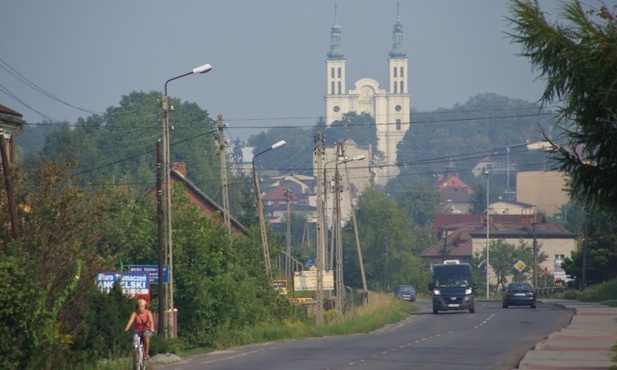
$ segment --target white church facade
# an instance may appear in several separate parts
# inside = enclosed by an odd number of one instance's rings
[[[397,146],[409,128],[410,106],[410,95],[408,91],[408,61],[403,46],[403,28],[398,18],[393,31],[393,45],[388,58],[388,72],[389,79],[387,89],[381,89],[377,80],[370,78],[363,78],[355,82],[355,88],[347,90],[346,83],[346,62],[341,46],[341,30],[336,17],[331,30],[331,47],[326,60],[326,70],[325,119],[328,126],[334,122],[343,118],[344,113],[353,112],[360,114],[365,112],[371,115],[375,120],[377,132],[377,151],[382,152],[382,157],[373,155],[372,162],[375,184],[384,185],[399,173],[396,163],[397,153]]]

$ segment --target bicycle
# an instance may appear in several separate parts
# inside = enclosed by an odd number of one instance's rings
[[[133,337],[134,348],[133,357],[133,370],[145,370],[146,368],[145,351],[142,336],[134,332]]]

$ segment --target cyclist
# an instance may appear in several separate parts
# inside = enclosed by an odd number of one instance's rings
[[[125,328],[125,332],[128,332],[132,324],[135,323],[134,331],[134,335],[139,335],[142,339],[144,343],[145,355],[145,359],[148,360],[149,356],[150,339],[154,332],[154,320],[151,311],[146,309],[147,300],[139,299],[137,304],[137,308],[131,315]]]

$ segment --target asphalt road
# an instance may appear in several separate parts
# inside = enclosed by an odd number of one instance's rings
[[[268,369],[481,369],[514,369],[528,350],[551,333],[559,330],[569,324],[574,312],[561,306],[539,303],[536,309],[525,307],[514,307],[503,309],[500,301],[477,302],[475,315],[465,311],[444,312],[434,315],[428,302],[415,303],[423,309],[403,321],[371,333],[266,343],[225,350],[184,358],[182,362],[169,365],[156,365],[155,369],[249,369],[253,370]]]

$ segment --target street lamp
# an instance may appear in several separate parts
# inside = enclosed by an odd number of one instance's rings
[[[170,332],[166,337],[174,337],[173,322],[174,302],[173,297],[174,293],[173,286],[173,258],[172,235],[171,198],[171,178],[170,174],[172,167],[170,157],[170,143],[169,106],[168,101],[167,86],[169,82],[192,74],[201,74],[209,72],[213,67],[209,64],[205,64],[195,68],[191,71],[167,80],[164,85],[164,94],[162,102],[163,118],[163,166],[164,172],[163,181],[164,209],[163,216],[164,220],[163,224],[165,239],[165,257],[169,266],[169,278],[167,300],[167,312],[169,316],[167,322]],[[159,334],[165,327],[163,318],[165,311],[163,308],[164,295],[163,280],[163,262],[159,260],[158,268],[159,286]],[[159,249],[163,247],[159,243]]]
[[[489,252],[490,225],[489,212],[489,205],[490,207],[489,198],[490,193],[489,188],[489,171],[485,170],[486,179],[487,183],[486,190],[486,245],[486,298],[488,301],[489,297],[490,274]]]
[[[365,159],[365,155],[360,155],[352,158],[347,158],[341,161],[338,161],[335,165],[335,190],[336,218],[335,217],[336,225],[336,269],[336,297],[337,301],[336,308],[339,314],[343,314],[343,304],[344,302],[343,298],[344,294],[343,269],[342,236],[341,238],[341,212],[340,193],[341,189],[340,182],[340,177],[338,167],[339,165],[353,161],[359,161]]]
[[[337,162],[346,159],[342,156],[338,156],[337,158],[331,161],[326,162],[323,167],[323,187],[324,187],[323,191],[324,195],[323,204],[323,224],[324,242],[324,246],[327,246],[328,242],[327,231],[330,227],[328,222],[327,211],[327,198],[328,200],[327,194],[328,190],[327,189],[327,177],[326,170],[328,164]],[[331,253],[332,251],[330,248],[330,254],[328,255],[329,259],[329,266],[332,270],[333,260]]]
[[[267,149],[254,155],[252,161],[252,166],[254,182],[256,197],[257,208],[260,226],[261,233],[262,245],[264,255],[266,272],[268,277],[271,278],[271,267],[266,230],[260,191],[259,187],[259,183],[256,170],[255,163],[255,159],[259,156],[273,149],[277,149],[285,145],[286,143],[283,139],[273,145]]]

